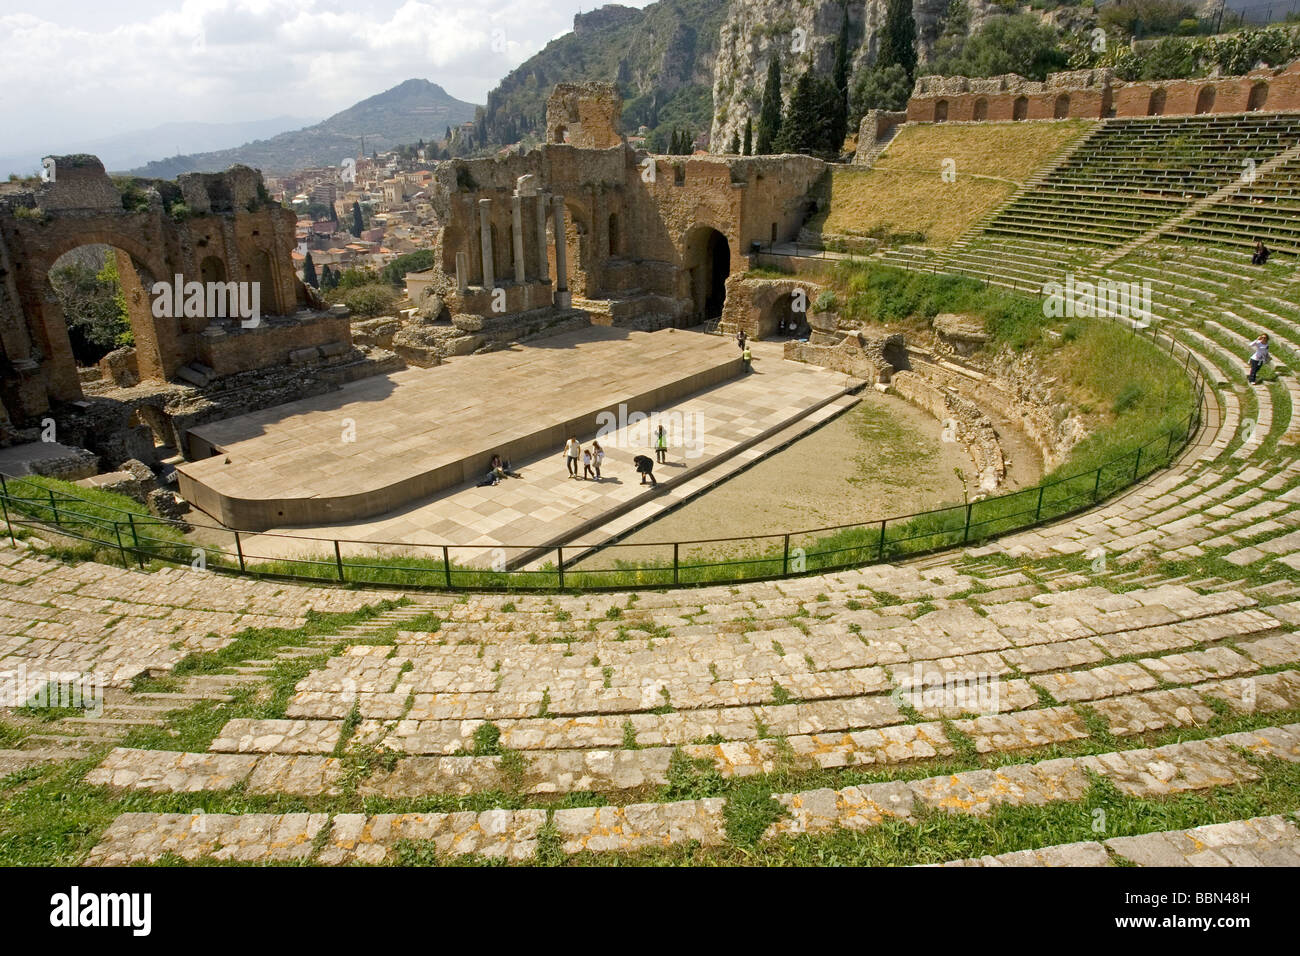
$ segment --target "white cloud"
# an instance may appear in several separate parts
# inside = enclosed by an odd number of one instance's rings
[[[32,0],[26,12],[0,14],[0,88],[22,93],[0,99],[0,124],[8,131],[6,147],[37,150],[175,121],[227,122],[283,115],[328,115],[412,77],[431,79],[458,98],[481,103],[500,78],[555,37],[568,31],[577,8],[596,6],[576,0],[542,3],[513,0],[315,0],[128,0],[113,4],[67,0],[52,10]],[[493,30],[506,41],[493,49]],[[649,0],[630,0],[641,7]]]

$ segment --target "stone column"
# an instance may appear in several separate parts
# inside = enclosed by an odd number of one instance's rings
[[[514,278],[516,283],[521,284],[525,283],[525,268],[522,205],[522,197],[516,193],[512,198],[512,229],[514,264]]]
[[[480,236],[483,280],[482,284],[485,289],[492,288],[495,282],[491,230],[491,199],[480,199],[478,203],[480,216]]]
[[[557,280],[554,303],[557,308],[567,309],[571,307],[571,297],[567,285],[567,255],[563,196],[556,195],[552,197],[552,219],[554,232],[556,239],[556,266]]]
[[[547,249],[546,220],[547,195],[539,192],[536,196],[536,214],[537,244],[539,259],[539,278],[545,282],[549,277],[549,261]]]
[[[469,285],[469,264],[468,253],[463,250],[456,252],[455,257],[456,276],[458,289],[462,294],[466,291]]]

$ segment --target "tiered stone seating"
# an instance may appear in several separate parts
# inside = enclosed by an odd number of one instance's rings
[[[368,864],[476,854],[519,862],[581,860],[612,852],[753,854],[852,830],[865,834],[928,820],[1079,806],[1101,785],[1128,799],[1175,802],[1220,793],[1250,793],[1260,801],[1285,799],[1300,758],[1300,474],[1295,376],[1252,388],[1244,382],[1245,345],[1262,328],[1274,334],[1280,364],[1300,356],[1300,310],[1287,266],[1250,267],[1246,251],[1161,242],[1140,247],[1107,267],[1107,277],[1152,281],[1155,326],[1187,347],[1209,381],[1202,431],[1177,463],[1089,513],[982,545],[901,564],[742,586],[577,595],[427,595],[335,634],[286,638],[278,659],[312,658],[274,717],[241,711],[229,682],[167,701],[130,691],[131,676],[172,666],[183,654],[225,646],[237,629],[255,622],[300,623],[307,607],[345,611],[395,595],[287,587],[175,571],[146,575],[93,565],[67,567],[22,550],[0,549],[7,655],[104,667],[121,660],[122,703],[160,707],[147,718],[171,727],[193,706],[213,707],[222,718],[183,751],[106,734],[95,741],[80,784],[123,806],[78,863],[115,864],[173,859]],[[1298,842],[1294,802],[1189,829],[1114,832],[960,853],[900,852],[894,861],[989,865],[1295,865]],[[1030,233],[981,236],[947,259],[905,254],[915,269],[965,264],[1028,289],[1090,261],[1073,231]],[[1123,123],[1125,157],[1102,167],[1135,171],[1152,125],[1169,155],[1191,126],[1202,151],[1237,157],[1232,121]],[[1285,146],[1289,120],[1259,116],[1250,149]],[[776,803],[751,834],[736,828],[757,794]],[[211,675],[258,686],[274,660]],[[1208,196],[1227,159],[1194,186]],[[180,793],[199,813],[176,813]]]
[[[1059,242],[1110,247],[1123,244],[1182,211],[1187,205],[1242,177],[1245,162],[1261,164],[1300,141],[1300,114],[1251,114],[1109,120],[1101,126],[1040,184],[1017,195],[983,230],[990,235],[1037,236]]]

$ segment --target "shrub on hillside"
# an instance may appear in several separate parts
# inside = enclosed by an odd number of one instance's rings
[[[397,298],[391,286],[386,283],[371,283],[346,289],[341,296],[341,301],[356,315],[371,317],[386,314],[391,312]]]

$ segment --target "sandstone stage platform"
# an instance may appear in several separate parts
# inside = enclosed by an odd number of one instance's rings
[[[238,531],[341,522],[381,514],[484,475],[494,452],[514,461],[550,451],[559,455],[567,436],[594,434],[602,411],[651,411],[737,376],[742,371],[738,348],[732,339],[673,329],[649,333],[595,326],[500,352],[463,358],[433,369],[415,369],[352,383],[340,390],[200,427],[188,433],[189,447],[214,454],[178,467],[181,493],[197,507]]]

